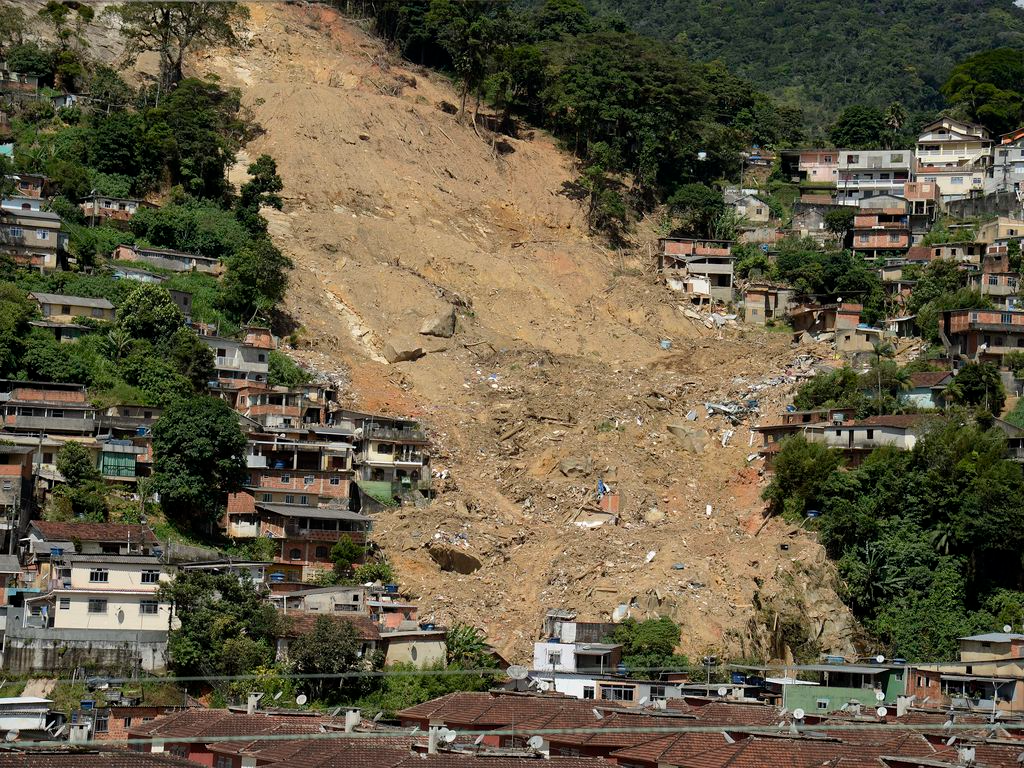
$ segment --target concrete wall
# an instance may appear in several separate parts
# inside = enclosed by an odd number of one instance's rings
[[[118,674],[135,669],[156,672],[165,670],[167,661],[167,632],[133,632],[41,629],[12,626],[12,621],[5,635],[3,665],[6,673],[23,674],[41,671],[51,672],[72,669],[79,667]]]
[[[386,661],[387,665],[399,663],[411,663],[420,668],[444,662],[446,658],[446,644],[442,636],[423,636],[389,637],[385,634],[384,638],[387,642]]]
[[[1013,192],[1000,192],[979,197],[946,202],[945,206],[947,213],[953,217],[963,219],[986,215],[994,215],[1010,216],[1021,212],[1021,206]]]
[[[576,671],[575,645],[571,643],[559,643],[539,642],[534,644],[534,651],[532,668],[541,672],[547,671],[562,672],[572,672]],[[557,661],[552,664],[552,655]]]

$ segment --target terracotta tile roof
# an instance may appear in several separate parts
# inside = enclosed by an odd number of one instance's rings
[[[229,493],[227,503],[227,510],[228,514],[236,514],[255,513],[256,510],[254,497],[250,494],[245,492]]]
[[[71,541],[75,540],[93,542],[125,542],[157,544],[158,540],[151,530],[141,525],[133,525],[113,523],[69,522],[55,522],[36,520],[30,523],[47,541]]]
[[[765,704],[747,704],[731,702],[715,701],[698,707],[691,710],[702,724],[727,725],[776,725],[784,719],[778,708],[773,705]]]
[[[535,757],[515,756],[483,755],[440,753],[436,755],[420,756],[410,756],[398,764],[395,768],[525,768],[542,763],[545,768],[612,768],[613,763],[602,758],[572,757],[553,757],[542,761]]]
[[[910,374],[910,382],[913,388],[928,388],[940,385],[953,375],[951,371],[924,371]]]
[[[613,702],[580,700],[572,697],[548,694],[540,695],[493,692],[466,692],[450,694],[399,712],[397,717],[404,722],[416,722],[443,723],[450,726],[472,726],[478,728],[499,727],[530,722],[535,723],[554,721],[581,723],[591,726],[599,722],[592,712],[595,706],[608,707]]]
[[[716,752],[735,745],[729,745],[722,733],[682,733],[680,734],[669,734],[611,753],[611,756],[621,762],[639,762],[657,764],[676,764],[706,752]],[[739,742],[744,737],[739,734],[735,741]]]
[[[220,737],[251,736],[273,734],[293,734],[318,733],[322,719],[313,717],[295,717],[275,715],[234,713],[224,709],[196,708],[175,713],[133,726],[129,730],[130,737],[201,739],[213,741]],[[244,745],[251,742],[237,742]]]
[[[598,732],[554,734],[547,737],[550,743],[575,746],[602,747],[613,749],[623,748],[644,743],[665,735],[657,732],[644,731],[643,728],[662,728],[693,723],[694,719],[691,715],[679,714],[664,716],[627,712],[617,713],[606,713],[603,720],[590,724],[590,728],[599,728]],[[616,729],[631,728],[631,732],[621,732]]]
[[[4,768],[195,768],[195,763],[167,755],[113,750],[96,751],[67,749],[59,751],[48,751],[42,750],[11,753],[0,751],[0,765]]]
[[[293,611],[284,616],[284,636],[292,638],[304,635],[312,631],[318,618],[326,618],[336,622],[346,621],[352,624],[362,640],[381,640],[381,634],[378,626],[369,616],[359,615],[337,616],[337,615],[306,611]]]
[[[889,427],[902,429],[912,427],[917,425],[929,417],[925,414],[904,414],[902,415],[884,415],[874,416],[859,420],[847,425],[856,427],[867,426]]]

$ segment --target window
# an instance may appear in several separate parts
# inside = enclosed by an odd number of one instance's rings
[[[23,235],[23,230],[19,227],[12,227],[9,229],[9,233],[12,238],[21,238]]]
[[[829,699],[825,698],[819,698],[816,702],[816,706],[818,710],[823,711],[827,710],[829,705]]]
[[[900,236],[898,233],[890,233],[889,235],[889,239],[890,243],[895,243],[899,242]]]
[[[601,688],[601,699],[613,701],[634,701],[635,691],[633,686],[619,685],[603,685]]]
[[[272,502],[273,498],[272,494],[268,493],[261,493],[261,501],[267,503]]]
[[[301,550],[297,548],[292,548],[289,553],[289,558],[292,560],[300,560],[302,556]]]
[[[1009,313],[1002,313],[1001,316],[1000,323],[1008,325],[1012,324],[1012,315]]]
[[[859,239],[861,243],[865,244],[869,242],[869,235],[867,234],[863,234],[859,236]]]
[[[217,348],[216,352],[216,356],[219,357],[225,357],[227,356],[227,352],[225,348]]]
[[[758,207],[760,208],[756,208],[756,215],[758,215],[759,216],[764,214],[763,208]]]
[[[962,185],[964,182],[964,177],[960,176],[955,176],[951,178],[951,184],[956,185]]]
[[[151,419],[152,417],[152,411],[144,411],[143,416],[146,419]]]
[[[214,764],[214,768],[232,768],[232,762],[230,757],[223,755],[217,755]]]
[[[44,229],[36,229],[36,236],[37,240],[47,241],[49,237],[49,232]]]
[[[595,690],[594,686],[583,686],[583,699],[587,700],[588,699],[592,700],[595,699]]]
[[[91,313],[93,318],[101,318],[105,315],[102,308],[93,308]]]
[[[141,578],[141,583],[146,584],[155,584],[159,583],[160,572],[153,570],[142,571]]]
[[[379,443],[377,446],[377,452],[381,454],[389,454],[389,455],[393,453],[394,445],[387,443]]]
[[[835,431],[835,435],[838,437],[842,435],[842,430],[840,429],[836,429]]]
[[[65,414],[63,409],[52,409],[51,414],[51,418],[64,418]]]
[[[107,733],[109,729],[109,709],[101,709],[96,711],[94,723],[94,731],[97,733]]]
[[[825,155],[823,161],[826,164],[831,164],[832,162],[832,156],[830,155]]]
[[[68,305],[62,305],[61,310],[61,314],[67,315],[71,314],[71,307]]]
[[[312,485],[315,481],[315,476],[310,474],[305,476],[303,480],[305,485]]]
[[[266,355],[263,353],[259,353],[258,356],[258,362],[266,362]]]
[[[561,653],[562,652],[558,651],[548,653],[548,665],[553,667],[557,666],[561,664]]]
[[[60,598],[59,602],[59,606],[60,610],[69,610],[70,608],[71,602],[70,598]]]
[[[299,504],[302,505],[308,505],[308,496],[304,495],[300,495],[299,498]]]
[[[158,602],[155,600],[142,600],[139,604],[139,613],[145,615],[156,615],[158,612]]]
[[[847,164],[853,165],[859,162],[859,155],[854,155],[852,154],[847,156]]]
[[[867,440],[873,440],[874,438],[874,431],[873,429],[870,429],[866,430],[866,436]]]
[[[89,599],[88,604],[88,613],[93,614],[105,614],[107,611],[107,599]]]
[[[2,486],[4,491],[9,491],[13,489],[13,482],[9,480],[4,480]]]
[[[938,182],[937,181],[937,177],[933,176],[926,176],[924,180],[926,181],[924,182],[934,183]]]
[[[318,546],[315,551],[315,555],[318,560],[324,560],[328,559],[329,555],[328,548],[325,546]]]
[[[291,481],[291,475],[289,474],[283,474],[281,477],[281,482],[284,483],[290,483]]]
[[[285,496],[285,503],[288,504],[294,504],[295,502],[295,496],[290,494]]]
[[[651,685],[650,690],[649,699],[652,701],[665,700],[667,696],[666,686],[662,685]]]
[[[879,178],[881,180],[887,180],[891,177],[889,173],[880,173]]]
[[[90,583],[107,583],[109,580],[109,571],[104,568],[98,568],[90,570],[89,579]]]
[[[894,153],[890,155],[890,163],[900,163],[904,162],[902,153]]]
[[[335,486],[340,485],[340,478],[338,477],[331,477],[329,483],[330,481],[330,485],[334,485]]]

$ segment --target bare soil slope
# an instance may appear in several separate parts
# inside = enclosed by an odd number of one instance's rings
[[[683,650],[786,655],[786,643],[804,632],[836,652],[850,649],[853,624],[836,596],[821,549],[806,535],[774,520],[762,530],[759,474],[747,464],[750,432],[705,413],[704,401],[756,397],[767,414],[780,409],[793,387],[791,376],[751,393],[750,387],[783,375],[796,356],[783,335],[726,328],[723,334],[689,318],[652,272],[653,233],[642,224],[633,252],[612,252],[588,235],[579,205],[561,193],[574,172],[569,158],[543,133],[510,139],[475,131],[438,107],[458,99],[444,79],[403,65],[356,25],[321,7],[253,4],[250,48],[240,54],[212,55],[198,64],[240,88],[266,131],[247,151],[274,155],[285,183],[285,209],[268,212],[273,237],[297,262],[286,306],[301,328],[297,358],[351,382],[351,397],[360,407],[419,415],[435,439],[434,470],[447,471],[434,504],[381,513],[375,522],[377,538],[409,590],[421,598],[421,614],[442,623],[464,620],[485,628],[499,649],[518,661],[527,657],[546,608],[577,608],[581,618],[605,619],[621,604],[638,618],[667,613],[683,625]],[[599,478],[622,492],[622,523],[589,530],[578,525]],[[421,324],[455,306],[459,328],[450,340],[418,335]],[[697,429],[709,444],[698,454],[666,430],[669,423]],[[387,345],[400,349],[421,344],[428,354],[415,362],[385,363]]]

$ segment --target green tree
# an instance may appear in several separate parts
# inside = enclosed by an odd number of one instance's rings
[[[1019,50],[1007,48],[998,48],[973,55],[954,67],[941,90],[949,105],[957,108],[969,119],[979,122],[995,135],[1015,129],[1020,125],[1024,111],[1024,61]]]
[[[268,383],[273,386],[297,387],[308,383],[312,380],[312,376],[295,362],[287,355],[275,350],[269,353],[268,360]]]
[[[279,194],[283,189],[283,183],[277,172],[276,162],[268,155],[264,154],[248,167],[249,181],[242,185],[236,207],[236,215],[242,224],[255,235],[262,235],[266,233],[267,222],[260,214],[260,207],[265,205],[281,211],[283,201]]]
[[[874,341],[872,344],[872,352],[874,359],[874,368],[877,380],[876,401],[877,414],[883,413],[883,400],[882,379],[883,361],[888,360],[892,360],[895,356],[895,349],[891,343],[882,341]]]
[[[157,343],[168,341],[184,324],[184,317],[167,290],[160,285],[140,282],[132,287],[118,308],[117,315],[117,328],[137,339],[145,339]]]
[[[71,487],[78,487],[89,481],[94,481],[101,478],[92,455],[86,447],[80,443],[74,442],[67,442],[59,450],[56,459],[56,468]]]
[[[670,212],[682,220],[682,231],[698,237],[708,237],[712,235],[714,223],[723,213],[725,206],[721,193],[703,184],[695,183],[680,186],[668,199],[667,204]]]
[[[630,618],[617,625],[611,637],[613,642],[622,644],[622,658],[627,667],[639,670],[655,670],[668,667],[685,667],[688,663],[687,659],[674,653],[676,647],[680,642],[681,628],[666,616],[639,622]]]
[[[350,536],[342,535],[330,550],[330,557],[333,563],[336,574],[345,575],[351,570],[352,566],[360,561],[365,555],[365,547],[355,542]]]
[[[834,208],[826,213],[824,217],[824,222],[826,230],[840,239],[843,239],[852,227],[857,213],[857,209],[851,206],[845,206]]]
[[[802,517],[807,510],[822,506],[831,476],[842,464],[841,455],[821,444],[808,442],[801,434],[785,438],[776,460],[774,477],[763,493],[763,498],[770,503],[772,511],[776,514],[784,513],[792,517]]]
[[[353,575],[353,581],[360,584],[379,582],[386,584],[395,582],[395,574],[393,569],[389,563],[385,561],[366,563],[357,568]]]
[[[493,656],[488,647],[485,636],[478,628],[466,624],[456,623],[448,629],[446,637],[446,658],[449,666],[469,670],[491,668],[496,668],[496,663]]]
[[[164,359],[173,366],[177,373],[188,380],[197,394],[205,392],[210,381],[216,380],[215,356],[212,348],[204,342],[189,328],[180,327],[164,342],[160,349]]]
[[[982,406],[990,412],[997,415],[1001,412],[1005,402],[1005,392],[998,369],[993,363],[977,363],[971,362],[960,368],[953,380],[946,389],[944,395],[949,401],[962,405]]]
[[[143,53],[152,52],[158,54],[161,85],[166,92],[182,80],[185,59],[195,48],[216,46],[237,47],[240,43],[239,33],[242,24],[248,17],[248,8],[236,2],[193,2],[187,3],[170,1],[166,2],[127,2],[112,9],[120,18],[120,33],[125,42],[125,54],[132,63]]]
[[[852,105],[843,110],[829,130],[829,138],[834,146],[846,149],[876,149],[883,145],[886,132],[886,117],[878,107],[862,105]]]
[[[11,47],[22,44],[27,27],[24,11],[20,8],[12,6],[7,8],[0,18],[0,56],[7,55]]]
[[[362,642],[352,622],[333,616],[318,616],[312,629],[291,641],[288,652],[289,660],[298,673],[313,675],[338,675],[363,668],[360,651]],[[305,681],[315,700],[325,702],[340,689],[339,680],[313,677]]]
[[[496,29],[492,19],[487,15],[488,3],[478,0],[464,0],[460,3],[449,0],[431,0],[429,10],[424,18],[427,28],[449,56],[452,69],[461,83],[461,113],[465,114],[468,93],[479,89],[485,77],[488,57]]]
[[[153,427],[154,475],[157,490],[161,493],[163,507],[171,518],[193,524],[197,528],[214,521],[229,493],[239,490],[245,473],[245,458],[246,439],[241,431],[236,413],[221,399],[209,397],[197,397],[171,403]]]
[[[171,625],[168,641],[169,662],[174,671],[183,676],[234,674],[245,674],[273,664],[275,639],[279,634],[280,620],[276,611],[247,577],[234,574],[214,574],[202,571],[180,571],[172,581],[162,584],[159,592],[161,599],[172,603],[173,614],[181,623],[176,629]],[[246,640],[244,648],[236,642],[241,639]]]
[[[29,300],[25,291],[10,283],[0,281],[0,375],[10,378],[14,376],[20,363],[29,329],[29,322],[37,313],[36,305]]]

